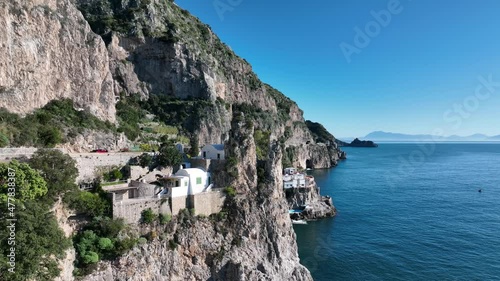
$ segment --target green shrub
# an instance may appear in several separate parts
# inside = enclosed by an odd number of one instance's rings
[[[99,261],[99,257],[97,253],[92,251],[88,251],[83,255],[82,259],[85,264],[89,264],[96,263]]]
[[[172,220],[172,216],[169,214],[159,214],[159,221],[161,225],[167,224],[168,223]]]
[[[121,231],[125,229],[125,225],[124,220],[120,218],[118,219],[113,219],[109,217],[95,217],[89,225],[89,228],[94,230],[99,236],[104,237],[117,237]]]
[[[99,238],[98,243],[99,249],[104,250],[109,250],[113,248],[114,246],[112,240],[108,238],[104,237],[105,238]]]
[[[62,135],[61,130],[57,128],[52,126],[41,126],[38,133],[38,138],[41,142],[41,144],[45,147],[53,147],[57,144],[61,143],[62,139]]]
[[[146,238],[147,238],[148,241],[152,241],[157,238],[158,238],[158,233],[154,230],[153,230],[149,232]]]
[[[130,238],[124,238],[126,239],[118,240],[115,244],[115,250],[114,252],[115,256],[120,256],[122,255],[131,249],[138,243],[138,239]]]
[[[155,219],[155,215],[151,208],[149,208],[147,209],[142,211],[141,214],[142,222],[147,224],[152,223]]]
[[[224,188],[224,192],[230,197],[232,198],[232,197],[236,196],[236,190],[233,188],[235,187],[229,186]]]
[[[100,197],[100,195],[98,194],[85,191],[81,191],[77,191],[71,192],[65,195],[64,201],[66,202],[69,207],[82,214],[86,214],[93,217],[104,216],[110,209],[110,203],[106,200]]]

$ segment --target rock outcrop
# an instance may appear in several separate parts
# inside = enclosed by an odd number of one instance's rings
[[[360,140],[357,138],[356,138],[349,144],[345,146],[352,147],[378,147],[378,145],[373,142],[374,141],[364,140]]]
[[[226,142],[228,138],[232,117],[236,111],[246,111],[247,117],[251,114],[256,128],[272,132],[274,138],[286,137],[283,141],[286,147],[293,147],[294,153],[286,155],[293,164],[304,167],[308,164],[313,168],[328,168],[334,166],[341,157],[334,141],[316,140],[305,123],[302,110],[292,101],[277,90],[259,80],[249,63],[238,56],[214,34],[208,25],[204,24],[184,10],[168,1],[138,1],[124,0],[108,6],[107,0],[76,0],[78,6],[96,33],[100,34],[106,43],[110,59],[110,66],[115,82],[115,93],[133,94],[138,93],[145,98],[151,95],[162,95],[180,99],[186,98],[207,100],[212,102],[212,106],[203,109],[203,114],[194,116],[195,120],[189,122],[192,135],[196,135],[200,144]],[[128,22],[121,22],[125,18],[129,18],[133,25]],[[335,140],[329,132],[330,139]],[[107,21],[99,20],[106,17]]]
[[[288,214],[288,209],[281,182],[281,149],[275,143],[269,153],[269,158],[266,168],[266,181],[257,183],[256,151],[252,136],[252,129],[246,122],[233,122],[229,138],[232,145],[228,153],[238,160],[234,168],[240,175],[232,180],[237,194],[227,200],[224,208],[226,217],[219,220],[212,218],[199,218],[179,213],[168,226],[157,229],[141,229],[142,233],[153,231],[161,236],[151,242],[138,247],[113,262],[103,262],[99,271],[83,279],[89,281],[126,280],[230,280],[313,280],[307,269],[300,264],[297,252],[296,238]]]
[[[4,107],[10,111],[17,113],[25,114],[46,104],[51,100],[63,98],[71,98],[79,108],[88,110],[95,115],[103,119],[115,121],[115,107],[114,82],[109,67],[109,61],[106,46],[100,37],[93,32],[77,8],[68,0],[28,0],[26,1],[3,1],[0,5],[0,20],[3,30],[0,34],[0,99],[0,107]]]
[[[334,205],[330,196],[321,196],[320,191],[318,187],[314,186],[315,187],[296,189],[290,189],[285,192],[289,210],[296,209],[302,210],[302,212],[298,213],[291,214],[290,217],[297,220],[299,219],[304,220],[314,220],[329,217],[336,216],[336,209]]]

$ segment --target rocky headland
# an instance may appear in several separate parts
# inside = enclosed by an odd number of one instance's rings
[[[0,19],[7,29],[0,36],[0,106],[11,112],[32,118],[31,114],[51,101],[66,98],[74,103],[75,117],[87,112],[108,123],[82,127],[78,122],[58,129],[61,135],[57,146],[80,152],[104,146],[117,149],[150,141],[143,135],[126,133],[139,122],[144,122],[144,112],[175,128],[195,147],[210,143],[225,143],[225,152],[230,161],[215,178],[220,186],[232,186],[236,194],[225,202],[225,209],[216,219],[177,214],[167,226],[130,226],[133,231],[152,238],[148,242],[137,246],[117,259],[100,261],[93,273],[80,279],[92,281],[117,280],[312,280],[309,271],[300,264],[286,196],[283,191],[282,168],[291,166],[315,169],[333,167],[347,155],[338,148],[336,140],[321,124],[304,120],[302,111],[295,102],[259,79],[247,62],[238,56],[215,35],[209,27],[171,1],[155,0],[33,0],[21,1],[7,0],[0,3]],[[319,204],[309,218],[333,215],[335,211],[330,198],[320,196],[318,192],[294,195],[293,204],[301,204],[309,198]],[[20,137],[8,121],[0,120],[0,131],[7,144]],[[75,253],[71,252],[59,265],[65,280],[73,280],[71,259]],[[45,120],[40,114],[36,120]]]

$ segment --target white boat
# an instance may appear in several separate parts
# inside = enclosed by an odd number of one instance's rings
[[[307,224],[307,221],[303,220],[292,220],[292,223],[295,224],[303,224],[301,225]]]

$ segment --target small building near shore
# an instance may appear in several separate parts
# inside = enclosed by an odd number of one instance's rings
[[[224,144],[207,144],[202,148],[201,153],[201,157],[204,159],[223,160],[225,159],[224,146]]]
[[[314,182],[314,178],[311,176],[307,176],[306,174],[298,172],[296,168],[289,167],[284,169],[283,178],[283,185],[284,189],[299,188],[305,188],[310,187],[311,184],[315,184]]]

